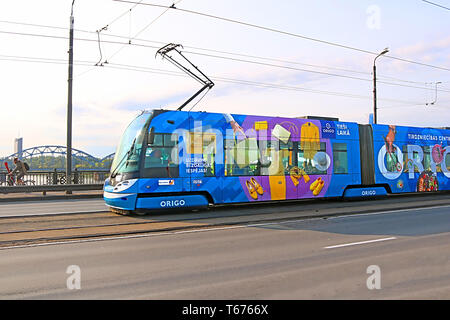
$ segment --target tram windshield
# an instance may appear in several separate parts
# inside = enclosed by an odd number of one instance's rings
[[[143,113],[132,121],[123,134],[115,154],[111,167],[111,176],[114,177],[118,174],[134,172],[139,171],[139,161],[145,135],[145,131],[146,124],[152,114],[151,112],[149,113]]]

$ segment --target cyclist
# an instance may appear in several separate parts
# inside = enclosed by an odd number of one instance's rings
[[[24,183],[22,179],[27,173],[27,170],[23,162],[21,161],[16,157],[15,156],[14,161],[15,167],[8,175],[12,177],[14,173],[18,172],[17,175],[16,180],[16,184],[19,185],[23,185]]]

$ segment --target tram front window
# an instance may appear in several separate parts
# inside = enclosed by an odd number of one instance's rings
[[[122,136],[113,161],[111,167],[111,177],[114,177],[119,174],[135,172],[139,171],[139,161],[144,139],[146,123],[151,116],[151,113],[143,113],[134,120],[130,124],[125,131]]]

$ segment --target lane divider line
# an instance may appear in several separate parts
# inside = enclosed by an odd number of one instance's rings
[[[364,241],[349,243],[336,245],[324,247],[324,249],[331,249],[345,247],[359,245],[373,243],[392,240],[398,239],[395,237],[389,237],[387,238],[377,239]]]
[[[386,211],[382,211],[365,213],[353,213],[345,215],[334,216],[327,218],[327,219],[331,220],[344,218],[355,217],[367,216],[376,215],[386,214],[399,213],[407,211],[419,211],[435,209],[440,208],[449,208],[450,206],[450,205],[437,205],[435,206],[421,207],[417,208],[397,209],[390,210]]]

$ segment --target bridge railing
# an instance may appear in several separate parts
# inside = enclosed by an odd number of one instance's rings
[[[28,186],[35,185],[35,186],[66,185],[66,171],[54,169],[45,171],[37,170],[30,170],[23,179]],[[72,171],[71,184],[80,185],[102,185],[109,174],[109,170],[82,170],[76,169]],[[0,186],[7,186],[7,172],[3,170],[0,170]]]

